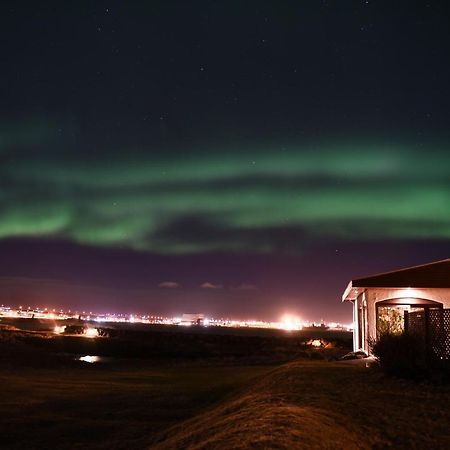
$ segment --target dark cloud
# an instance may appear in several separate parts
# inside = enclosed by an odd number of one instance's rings
[[[181,286],[178,282],[170,281],[164,281],[158,284],[159,289],[160,288],[169,289],[177,289],[181,287]]]
[[[202,289],[214,289],[212,290],[219,289],[223,289],[224,286],[222,284],[218,284],[210,282],[205,282],[200,285],[201,290]]]

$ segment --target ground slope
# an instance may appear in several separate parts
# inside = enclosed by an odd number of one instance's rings
[[[291,449],[315,448],[344,449],[383,448],[391,446],[398,448],[447,448],[450,438],[450,391],[448,387],[435,387],[386,378],[381,374],[362,367],[340,363],[310,362],[297,362],[285,365],[264,376],[251,387],[231,397],[205,412],[165,432],[151,448],[160,450],[171,449]]]

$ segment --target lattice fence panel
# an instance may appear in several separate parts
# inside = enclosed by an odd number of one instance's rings
[[[440,359],[450,359],[450,309],[445,309],[441,310],[430,310],[429,313],[429,325],[428,323],[429,342],[432,352]]]
[[[408,333],[415,334],[421,336],[425,334],[425,312],[423,311],[418,311],[414,312],[408,313]]]

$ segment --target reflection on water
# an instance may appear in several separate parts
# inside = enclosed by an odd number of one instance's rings
[[[100,362],[101,361],[101,357],[97,356],[86,355],[78,358],[81,362],[82,361],[90,363]]]

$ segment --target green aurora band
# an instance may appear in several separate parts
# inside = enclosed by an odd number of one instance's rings
[[[214,151],[151,153],[141,149],[91,155],[83,157],[72,152],[28,148],[34,138],[42,141],[45,131],[33,126],[28,139],[19,138],[20,132],[0,135],[0,238],[37,236],[72,240],[84,244],[118,247],[165,253],[177,253],[211,251],[233,251],[268,252],[277,250],[288,229],[293,251],[300,249],[304,242],[323,238],[344,239],[450,239],[450,155],[446,145],[421,147],[405,144],[324,143],[320,145],[258,146],[239,149],[214,149]]]

